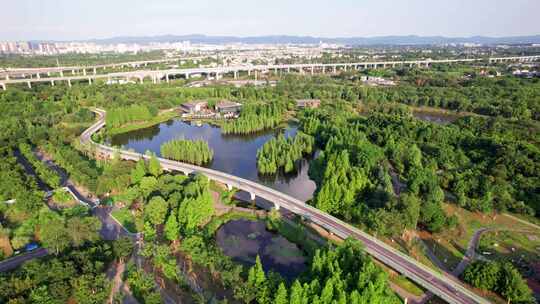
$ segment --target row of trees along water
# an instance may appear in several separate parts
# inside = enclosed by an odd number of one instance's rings
[[[228,122],[222,125],[222,132],[225,134],[248,134],[276,127],[283,119],[283,115],[286,109],[286,103],[272,102],[268,104],[245,104],[242,109],[239,118]]]
[[[106,122],[107,126],[111,128],[119,127],[127,123],[139,121],[143,121],[148,120],[157,115],[158,111],[156,107],[141,105],[133,105],[125,107],[120,107],[109,109],[106,116]]]
[[[276,138],[272,138],[261,147],[257,152],[257,166],[260,173],[267,174],[275,174],[281,167],[287,173],[294,171],[295,167],[294,165],[297,160],[301,159],[304,155],[312,153],[314,144],[314,137],[301,132],[297,132],[296,136],[286,138],[282,133]]]
[[[175,139],[177,140],[172,140],[165,143],[160,147],[161,154],[163,157],[186,162],[191,163],[197,165],[202,165],[207,163],[211,161],[213,157],[213,151],[209,147],[207,142],[202,140],[195,140],[195,141],[180,139]]]

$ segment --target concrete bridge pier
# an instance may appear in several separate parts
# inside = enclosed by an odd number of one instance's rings
[[[51,80],[51,86],[55,86],[54,80]]]
[[[89,76],[88,81],[90,86],[92,84],[92,80]]]
[[[279,211],[280,209],[280,205],[278,203],[274,203],[274,206],[275,210]]]
[[[31,83],[29,80],[27,83],[29,89],[31,89],[32,88]]]
[[[247,73],[248,71],[248,76],[251,76],[251,70],[248,69]]]
[[[1,83],[0,86],[2,87],[3,91],[6,91],[7,89],[5,84],[3,83]]]
[[[71,81],[70,79],[67,80],[68,86],[69,87],[71,87],[72,86]]]
[[[230,191],[233,189],[232,185],[230,184],[226,184],[227,190]]]
[[[9,81],[10,79],[9,74],[6,74],[5,76],[5,80]]]
[[[64,77],[64,75],[63,71],[60,71],[60,76],[63,77]]]
[[[337,72],[337,67],[335,66],[333,66],[333,73],[336,74]]]
[[[290,67],[287,67],[287,73],[290,73]]]
[[[189,73],[185,73],[185,79],[189,79],[190,78],[190,74]]]
[[[165,74],[166,82],[169,83],[170,82],[169,75],[170,74]]]
[[[97,70],[94,66],[93,70],[93,74],[96,75],[97,74]]]
[[[140,76],[138,77],[141,84],[145,83],[144,82],[144,77]]]
[[[313,74],[314,76],[314,66],[311,66],[310,71],[312,76]]]
[[[238,72],[236,71],[234,71],[234,79],[237,79],[238,77]]]
[[[83,75],[86,76],[86,68],[83,68]]]
[[[36,78],[39,79],[40,79],[40,73],[38,73],[40,72],[36,73]]]
[[[253,193],[252,192],[248,193],[250,194],[250,199],[251,201],[255,201],[256,197],[257,196]]]

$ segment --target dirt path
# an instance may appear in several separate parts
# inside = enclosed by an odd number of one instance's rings
[[[123,294],[123,299],[122,304],[140,304],[134,297],[129,287],[123,280],[123,274],[125,270],[125,262],[114,262],[111,266],[107,272],[107,277],[111,280],[113,284],[109,298],[107,303],[112,304],[113,302],[114,296],[120,292]]]

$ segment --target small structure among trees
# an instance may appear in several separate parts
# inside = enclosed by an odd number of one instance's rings
[[[321,102],[320,99],[298,99],[300,100],[296,100],[296,103],[297,107],[302,108],[317,108],[319,107]]]

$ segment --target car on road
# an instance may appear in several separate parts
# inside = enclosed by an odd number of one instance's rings
[[[37,243],[33,242],[28,244],[27,244],[24,249],[25,252],[30,252],[39,248],[40,247]]]

